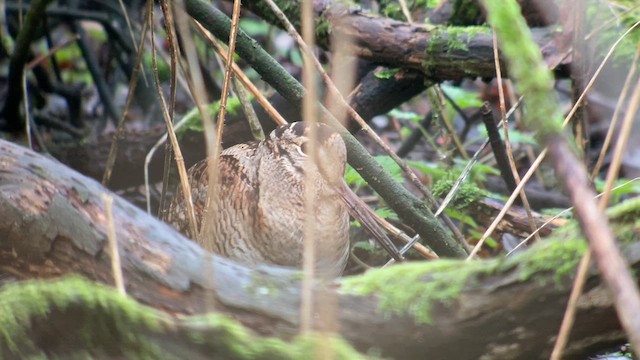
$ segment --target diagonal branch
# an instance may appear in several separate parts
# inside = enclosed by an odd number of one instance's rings
[[[442,256],[455,257],[461,257],[467,255],[464,250],[440,224],[426,205],[395,181],[384,170],[381,165],[372,158],[366,150],[325,108],[321,106],[321,113],[324,120],[341,134],[347,146],[349,163],[358,171],[369,184],[409,226],[413,228],[425,239],[435,252]],[[305,91],[301,84],[297,81],[276,61],[243,31],[239,31],[237,39],[236,52],[258,72],[266,82],[272,86],[294,106],[301,102]],[[202,0],[186,0],[185,4],[187,12],[217,37],[222,40],[228,39],[230,26],[230,20],[221,12]]]

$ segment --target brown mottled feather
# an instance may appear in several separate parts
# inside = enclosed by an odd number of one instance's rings
[[[214,252],[248,264],[264,263],[300,267],[302,263],[302,243],[305,214],[304,209],[304,169],[307,164],[304,146],[308,139],[308,128],[300,122],[276,128],[263,142],[237,145],[223,151],[219,157],[218,172],[219,176],[218,195],[210,209],[215,216],[213,247]],[[318,167],[312,165],[306,170],[315,172],[317,192],[314,201],[316,208],[314,216],[317,239],[316,249],[317,255],[316,267],[319,273],[329,276],[339,275],[347,263],[349,243],[347,210],[338,198],[334,185],[342,179],[346,164],[346,150],[341,138],[324,125],[318,128],[320,162]],[[210,161],[203,160],[188,170],[198,227],[202,224],[207,198],[207,169]],[[182,193],[178,190],[165,220],[185,234],[188,224]]]

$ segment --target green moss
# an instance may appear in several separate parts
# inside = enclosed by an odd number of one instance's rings
[[[450,206],[458,210],[466,208],[469,205],[479,200],[489,196],[488,192],[478,187],[474,183],[463,182],[451,201]],[[443,198],[448,194],[455,183],[455,180],[447,179],[439,179],[434,185],[432,191],[434,196],[441,198]]]
[[[487,273],[496,269],[496,262],[464,262],[457,260],[441,260],[433,262],[419,262],[396,265],[390,268],[372,270],[359,277],[345,279],[342,283],[341,292],[362,295],[375,293],[379,295],[380,299],[379,305],[382,312],[388,315],[401,315],[406,313],[411,314],[418,323],[431,323],[431,307],[438,302],[445,303],[456,298],[473,274]]]
[[[640,218],[640,197],[634,197],[609,208],[607,211],[608,218],[622,221],[635,220]]]
[[[323,13],[316,19],[316,36],[319,43],[324,43],[328,44],[332,30],[331,22],[330,22]]]
[[[432,30],[426,52],[427,58],[432,54],[438,54],[444,51],[449,54],[452,50],[468,51],[468,44],[479,34],[487,34],[491,31],[488,27],[482,26],[470,26],[460,27],[450,26],[448,27],[436,27]]]
[[[611,221],[612,228],[619,242],[623,244],[637,242],[640,237],[640,197],[636,197],[624,201],[617,205],[613,206],[606,211]]]
[[[300,359],[309,357],[324,351],[330,351],[338,359],[362,359],[365,358],[343,340],[332,336],[315,334],[298,337],[289,343],[273,338],[260,338],[258,342],[256,336],[250,333],[245,327],[233,320],[223,315],[217,314],[211,314],[187,318],[183,323],[191,329],[190,337],[203,346],[214,351],[217,358],[234,359]],[[202,329],[202,332],[197,332],[197,329]]]
[[[481,26],[455,27],[451,26],[449,27],[435,27],[430,31],[431,35],[426,46],[425,55],[422,65],[423,71],[427,75],[441,71],[443,67],[455,69],[463,69],[470,75],[474,75],[472,70],[465,70],[475,68],[474,60],[468,59],[464,56],[446,56],[456,52],[465,52],[469,50],[468,46],[474,38],[479,34],[488,34],[491,29]]]
[[[102,326],[99,332],[93,327],[90,332],[82,331],[77,334],[84,337],[84,341],[89,344],[95,344],[94,334],[96,339],[115,331],[123,335],[120,341],[135,338],[135,334],[130,333],[129,326],[133,324],[142,324],[147,328],[159,330],[161,323],[152,311],[146,311],[134,301],[127,297],[121,296],[111,289],[91,283],[77,277],[71,277],[63,280],[47,281],[34,281],[5,285],[0,293],[0,343],[5,343],[11,352],[15,352],[19,349],[33,349],[35,344],[26,336],[33,321],[45,319],[53,308],[63,311],[81,302],[90,309],[101,309],[104,313],[113,314],[117,320],[107,325],[99,319],[94,318],[83,324],[77,324],[81,327]],[[137,346],[136,351],[149,348]],[[122,348],[127,348],[125,342]]]
[[[554,282],[560,287],[561,281],[564,277],[573,273],[579,262],[582,255],[587,248],[587,243],[580,235],[580,230],[574,223],[558,230],[553,239],[547,239],[537,246],[532,248],[522,256],[514,257],[513,262],[517,262],[522,268],[520,275],[520,279],[524,281],[532,279],[542,281],[546,278],[539,275],[552,273]],[[570,237],[564,240],[559,237],[565,237],[560,233],[564,233]]]
[[[72,308],[77,312],[87,308],[95,311],[77,317],[78,321],[84,320],[84,324],[76,322],[77,328],[68,329],[64,336],[72,336],[85,348],[73,353],[63,354],[64,358],[76,357],[81,358],[84,350],[94,355],[109,352],[110,355],[120,355],[126,358],[181,358],[179,349],[161,349],[162,345],[149,340],[142,334],[183,331],[202,353],[213,353],[217,358],[232,359],[294,359],[307,358],[320,351],[330,351],[338,359],[360,359],[365,358],[340,338],[316,334],[297,338],[290,343],[279,339],[258,337],[236,321],[220,314],[189,316],[177,320],[163,313],[140,304],[128,297],[120,295],[113,289],[76,277],[46,281],[29,281],[5,285],[0,292],[0,344],[6,344],[10,354],[0,353],[0,358],[13,357],[40,357],[40,351],[28,336],[29,329],[34,322],[46,321],[53,308],[60,312]]]
[[[581,255],[586,248],[586,244],[582,239],[569,237],[579,231],[577,227],[566,232],[562,232],[521,254],[506,258],[467,262],[459,260],[442,260],[431,262],[419,262],[396,265],[390,268],[372,270],[361,276],[343,279],[341,292],[349,294],[366,295],[376,294],[379,298],[379,310],[386,316],[407,314],[413,316],[418,323],[430,323],[432,318],[431,311],[434,304],[454,301],[465,287],[472,286],[480,278],[513,269],[519,272],[521,281],[544,281],[551,274],[557,286],[562,286],[560,280],[571,274],[576,267]]]

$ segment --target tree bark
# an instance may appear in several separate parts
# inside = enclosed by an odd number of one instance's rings
[[[78,174],[57,162],[16,145],[0,140],[0,253],[1,273],[23,279],[58,277],[67,274],[78,274],[101,283],[112,284],[107,236],[107,223],[101,194],[114,196],[113,216],[127,292],[131,298],[170,314],[201,314],[210,309],[232,316],[257,334],[275,336],[286,339],[297,333],[301,276],[294,270],[268,266],[250,268],[210,254],[169,227],[114,195],[95,181]],[[568,297],[571,275],[586,245],[580,240],[558,238],[513,258],[471,262],[447,261],[405,264],[315,286],[317,299],[326,299],[327,293],[337,301],[337,318],[340,335],[362,352],[378,351],[384,356],[401,359],[422,358],[427,354],[432,358],[476,359],[481,358],[547,358]],[[610,301],[597,276],[592,275],[579,307],[576,325],[568,349],[568,358],[583,358],[597,348],[625,339]],[[640,269],[640,244],[636,225],[633,241],[625,248],[628,259],[635,269]],[[39,342],[46,354],[57,342]],[[64,324],[65,317],[51,312],[51,319]],[[195,342],[193,338],[185,336],[172,342]],[[618,216],[633,223],[633,216]],[[163,336],[156,336],[155,341],[162,342]]]

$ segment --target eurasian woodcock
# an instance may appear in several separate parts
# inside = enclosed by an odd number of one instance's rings
[[[342,138],[328,126],[319,123],[316,130],[317,140],[317,161],[308,161],[307,149],[310,139],[309,125],[300,122],[279,126],[264,141],[239,144],[222,151],[219,157],[217,190],[209,209],[216,217],[211,242],[214,252],[246,264],[264,263],[295,267],[302,267],[303,239],[305,216],[305,176],[313,172],[315,186],[314,203],[316,211],[313,216],[316,232],[316,271],[319,276],[328,277],[341,275],[347,262],[349,251],[349,213],[355,214],[367,229],[375,228],[374,233],[380,230],[370,217],[360,217],[369,209],[348,187],[343,178],[346,165],[346,149]],[[192,167],[188,174],[199,230],[205,215],[208,192],[208,167],[211,160],[203,160]],[[179,188],[171,204],[165,220],[183,233],[187,233],[188,222],[184,198]]]

